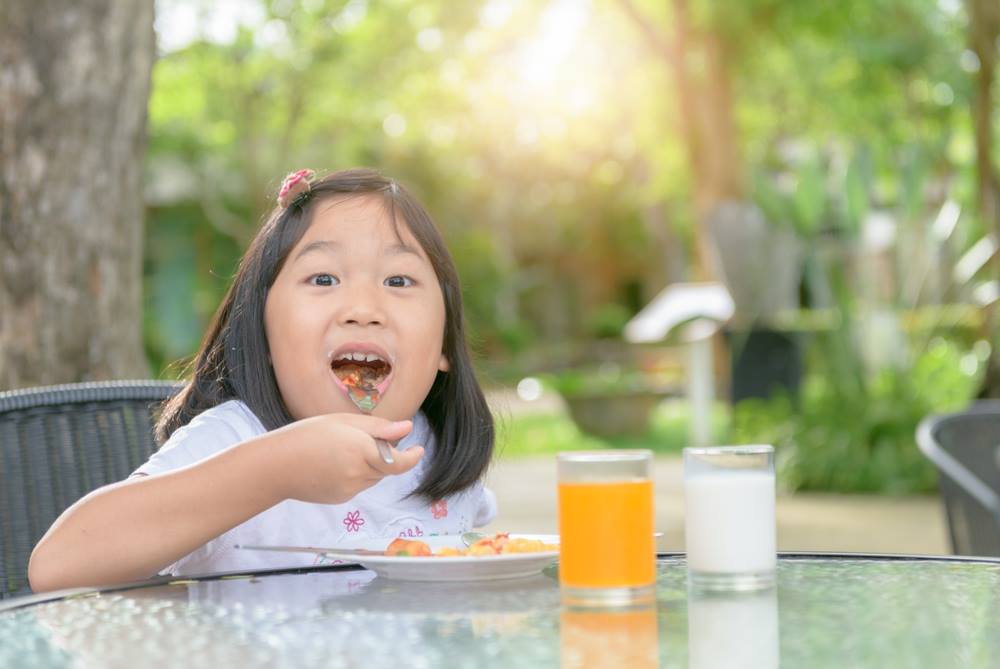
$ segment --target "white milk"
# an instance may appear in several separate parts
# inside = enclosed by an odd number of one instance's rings
[[[686,534],[686,548],[689,569],[696,572],[735,573],[767,572],[776,568],[775,481],[773,472],[757,471],[714,471],[685,476]]]

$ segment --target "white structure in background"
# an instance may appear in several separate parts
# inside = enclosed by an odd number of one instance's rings
[[[958,286],[969,286],[969,293],[974,303],[982,308],[1000,299],[1000,284],[994,279],[976,282],[975,278],[988,264],[994,257],[998,250],[997,242],[991,233],[987,234],[971,246],[955,265],[953,272],[953,279]]]
[[[687,392],[691,415],[690,438],[692,446],[711,446],[711,411],[715,396],[714,369],[711,337],[718,331],[720,325],[729,321],[735,310],[735,304],[728,290],[722,283],[708,283],[670,284],[626,324],[624,338],[631,343],[651,343],[664,340],[677,327],[680,339],[688,345]]]

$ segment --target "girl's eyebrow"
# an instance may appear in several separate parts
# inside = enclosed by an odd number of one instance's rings
[[[293,259],[293,261],[297,260],[307,254],[320,251],[330,253],[336,253],[339,249],[341,245],[336,242],[325,240],[319,240],[317,241],[311,242],[305,246],[297,253]]]
[[[402,242],[393,245],[386,249],[385,255],[390,255],[411,254],[416,256],[422,260],[423,258],[422,254],[415,248]]]

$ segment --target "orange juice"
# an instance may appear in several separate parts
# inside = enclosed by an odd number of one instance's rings
[[[632,588],[652,585],[655,580],[655,563],[653,482],[647,480],[633,480],[590,482],[559,482],[558,489],[560,548],[559,573],[561,585],[577,588]]]
[[[659,649],[656,608],[650,607],[645,609],[618,611],[581,611],[563,608],[560,617],[560,669],[604,669],[608,668],[653,669],[659,666]]]

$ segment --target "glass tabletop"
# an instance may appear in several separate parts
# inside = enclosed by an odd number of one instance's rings
[[[0,613],[0,667],[150,666],[223,667],[582,667],[754,667],[988,667],[1000,656],[1000,561],[885,557],[781,555],[776,588],[762,593],[726,596],[689,593],[684,556],[660,557],[656,607],[637,611],[581,612],[561,609],[555,567],[529,578],[468,583],[419,583],[383,579],[366,570],[335,568],[188,580],[82,594],[44,602],[10,601]]]

